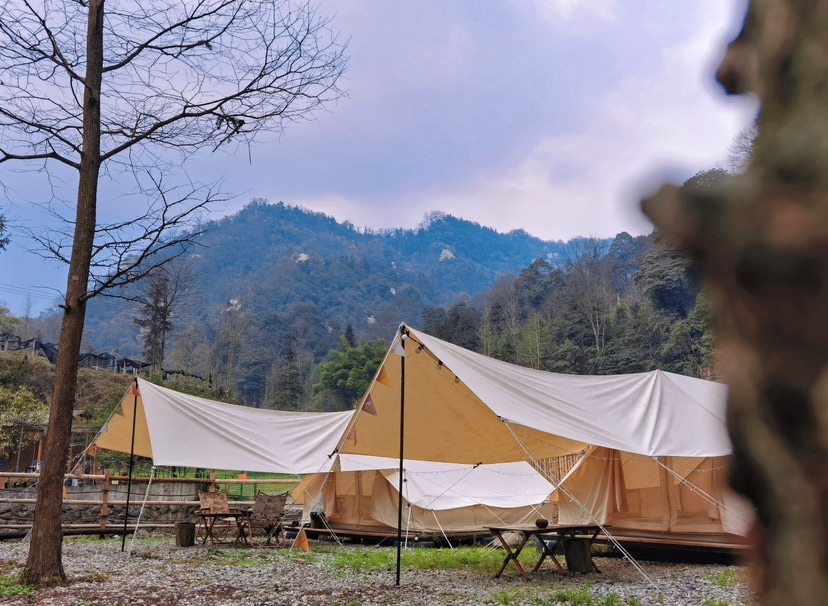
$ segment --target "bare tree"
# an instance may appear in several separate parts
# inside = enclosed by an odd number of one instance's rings
[[[570,304],[578,316],[586,322],[591,330],[597,355],[603,352],[605,345],[606,327],[617,299],[612,287],[612,278],[607,265],[604,260],[605,250],[603,242],[597,238],[586,238],[571,241],[572,259],[567,265],[567,277],[566,281]]]
[[[0,215],[0,251],[4,250],[7,246],[9,242],[9,238],[6,235],[6,220],[4,215]]]
[[[229,397],[233,397],[234,389],[234,383],[233,372],[235,368],[238,349],[243,340],[249,325],[249,319],[240,297],[234,296],[229,299],[226,307],[222,309],[220,321],[220,328],[217,339],[220,344],[227,343],[226,356],[226,380],[225,389]],[[221,382],[217,371],[216,385],[220,386]],[[222,358],[224,356],[219,352]]]
[[[162,372],[166,349],[167,339],[174,326],[174,317],[181,307],[186,303],[196,279],[192,264],[191,258],[179,256],[148,274],[138,285],[139,293],[134,299],[139,303],[139,317],[134,320],[141,328],[145,355],[155,371]]]
[[[484,304],[484,310],[487,320],[491,322],[494,329],[516,329],[519,324],[520,316],[520,295],[517,282],[517,277],[511,274],[507,274],[500,277],[496,283],[486,294]]]
[[[733,174],[741,174],[747,170],[758,134],[757,123],[754,121],[739,132],[731,143],[728,149],[728,153],[727,164]]]
[[[61,558],[60,514],[63,472],[67,458],[80,347],[88,298],[130,276],[129,268],[109,267],[99,282],[92,271],[102,252],[96,237],[109,232],[97,224],[99,180],[135,173],[135,183],[164,183],[159,175],[169,172],[160,155],[175,150],[181,160],[200,148],[216,148],[229,142],[250,143],[260,131],[281,132],[287,123],[304,117],[341,94],[337,86],[345,65],[344,48],[309,4],[295,6],[280,0],[196,0],[192,2],[154,0],[138,3],[127,0],[12,0],[0,6],[0,165],[20,161],[37,170],[55,165],[78,174],[76,211],[71,222],[71,244],[61,256],[70,263],[53,397],[29,555],[21,581],[40,585],[66,580]],[[171,225],[164,204],[159,209],[160,223],[150,221],[149,239],[139,239],[148,255],[164,243],[161,233]],[[131,260],[140,245],[130,236],[131,248],[117,245],[106,249]],[[129,232],[128,221],[109,225],[112,230]],[[144,260],[135,259],[136,266],[152,266]]]

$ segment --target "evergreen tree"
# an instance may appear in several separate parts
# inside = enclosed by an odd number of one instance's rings
[[[356,340],[352,323],[349,322],[346,327],[344,334],[344,338],[347,343],[350,347],[356,347]]]
[[[386,346],[383,340],[368,342],[362,340],[359,347],[352,347],[343,339],[342,350],[331,350],[325,362],[321,365],[319,381],[313,386],[314,406],[316,410],[346,410],[353,407],[366,392],[386,353]]]
[[[284,353],[274,366],[269,383],[266,403],[266,407],[281,410],[300,410],[308,408],[305,401],[307,397],[304,375],[297,347],[298,341],[294,333],[288,333],[283,337]]]
[[[149,277],[139,308],[140,317],[133,320],[141,329],[140,335],[143,346],[145,359],[152,365],[152,370],[159,372],[162,368],[166,336],[173,326],[171,316],[172,311],[168,296],[169,290],[169,281],[166,275],[160,274],[155,274]]]

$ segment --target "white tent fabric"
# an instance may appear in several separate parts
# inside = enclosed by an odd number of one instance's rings
[[[726,385],[660,371],[635,374],[604,376],[582,376],[558,374],[521,367],[478,354],[409,328],[411,335],[426,347],[499,417],[532,428],[589,444],[650,456],[722,456],[732,453],[732,448],[725,424],[725,412],[728,389]]]
[[[153,462],[158,465],[295,474],[317,472],[326,464],[342,438],[353,412],[325,413],[312,413],[265,410],[233,405],[185,394],[161,387],[138,378],[138,405],[145,415]],[[132,396],[127,394],[121,408],[131,409]],[[106,444],[106,427],[97,441]],[[119,450],[129,452],[129,444],[122,444]]]
[[[444,510],[481,505],[503,508],[523,507],[544,502],[554,490],[554,486],[545,479],[529,464],[524,462],[484,465],[463,465],[422,461],[404,460],[404,471],[406,482],[406,500],[413,505],[429,510]],[[374,470],[379,470],[395,490],[399,485],[399,460],[389,458],[353,455],[340,455],[340,470],[344,472]]]

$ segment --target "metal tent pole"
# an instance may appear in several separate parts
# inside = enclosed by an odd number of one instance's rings
[[[399,463],[398,513],[397,540],[396,581],[396,585],[400,586],[401,568],[402,523],[403,512],[403,508],[402,504],[404,491],[403,487],[404,479],[404,438],[405,416],[405,362],[406,358],[403,354],[400,358],[401,365],[400,402],[400,430],[399,434],[400,440]],[[403,353],[405,352],[405,341],[407,337],[404,326],[400,328],[400,340]]]
[[[136,381],[132,387],[134,396],[133,419],[129,469],[128,478],[126,504],[122,540],[121,552],[125,551],[125,542],[127,531],[131,490],[131,483],[133,475],[134,461],[134,452],[135,438],[137,419],[137,406],[138,390]]]

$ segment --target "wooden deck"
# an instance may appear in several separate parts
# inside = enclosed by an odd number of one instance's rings
[[[703,535],[654,533],[632,531],[625,529],[614,529],[612,537],[626,549],[641,548],[656,550],[689,551],[700,553],[705,552],[727,554],[735,556],[745,553],[747,547],[740,537],[722,534]],[[391,528],[350,526],[333,526],[332,531],[326,528],[304,528],[309,538],[333,540],[334,535],[340,539],[375,544],[394,544],[397,539],[396,529]],[[448,539],[452,545],[488,542],[494,540],[493,534],[484,528],[473,532],[447,533]],[[408,533],[408,544],[432,544],[436,546],[447,546],[446,537],[440,533],[430,532]],[[596,544],[613,545],[612,539],[600,533],[595,540]],[[292,533],[299,530],[295,527],[286,527],[287,531]],[[403,542],[407,538],[403,532]]]

